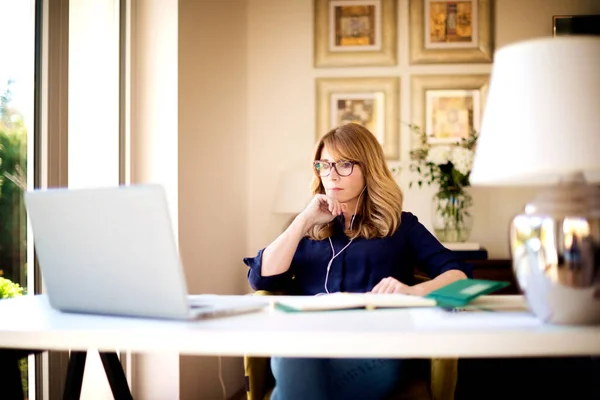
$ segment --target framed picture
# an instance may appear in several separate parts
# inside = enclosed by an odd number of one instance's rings
[[[425,124],[425,130],[430,136],[429,143],[454,143],[458,142],[463,138],[467,138],[472,130],[479,130],[480,104],[480,94],[479,90],[430,90],[426,91]]]
[[[399,158],[399,136],[398,125],[399,99],[399,77],[378,77],[376,78],[320,78],[316,79],[317,105],[316,113],[317,121],[316,131],[318,139],[332,129],[343,124],[352,122],[360,124],[368,128],[377,138],[382,145],[386,158],[391,160]]]
[[[600,35],[600,15],[555,15],[553,18],[553,37],[571,35]]]
[[[467,63],[492,62],[493,48],[491,30],[491,0],[409,0],[410,14],[410,62],[414,64],[437,63]]]
[[[384,66],[395,65],[397,61],[396,50],[397,45],[396,32],[397,9],[396,0],[314,0],[314,67],[372,66]]]
[[[420,75],[412,77],[411,86],[412,91],[411,114],[412,123],[422,128],[428,137],[428,142],[434,145],[439,144],[455,143],[468,136],[472,130],[479,131],[482,113],[484,108],[489,82],[489,75]],[[419,142],[415,132],[412,138],[413,148],[418,147]]]

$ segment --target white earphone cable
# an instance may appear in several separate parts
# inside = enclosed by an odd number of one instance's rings
[[[329,262],[327,266],[326,275],[324,286],[325,291],[328,295],[330,293],[327,286],[328,284],[328,277],[330,270],[332,264],[335,258],[343,252],[352,242],[356,236],[351,238],[349,242],[336,254],[331,238],[329,236],[329,240],[332,252],[332,257]],[[360,193],[357,201],[354,212],[351,219],[350,226],[350,230],[352,230],[353,224],[361,197],[363,193],[366,188],[366,184]]]
[[[227,392],[225,383],[223,378],[222,363],[221,356],[218,356],[218,376],[222,391],[223,399],[226,400],[227,398]]]
[[[345,247],[343,247],[336,255],[332,242],[330,237],[329,240],[332,251],[333,256],[332,257],[328,264],[326,274],[325,282],[324,286],[326,293],[329,293],[327,285],[329,272],[333,261],[336,257],[340,254],[351,244],[354,239],[353,237],[348,244],[347,243]]]

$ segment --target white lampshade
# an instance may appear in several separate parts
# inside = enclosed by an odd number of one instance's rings
[[[558,182],[559,177],[583,171],[588,182],[597,182],[600,174],[600,37],[569,36],[543,38],[521,42],[501,48],[495,54],[489,90],[470,180],[473,185],[497,185],[550,184]]]
[[[312,180],[313,174],[309,167],[286,171],[282,174],[277,185],[273,212],[281,214],[297,214],[301,212],[312,198],[310,191],[310,185]]]

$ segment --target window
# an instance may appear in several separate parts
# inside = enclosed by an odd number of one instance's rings
[[[0,25],[3,29],[0,70],[0,275],[0,297],[10,297],[33,293],[33,264],[29,258],[26,215],[23,200],[23,192],[30,184],[29,176],[33,168],[33,138],[35,59],[35,1],[22,1],[0,0]],[[29,398],[30,387],[29,382],[33,382],[33,369],[29,367],[34,358],[22,361],[21,367],[25,397]]]

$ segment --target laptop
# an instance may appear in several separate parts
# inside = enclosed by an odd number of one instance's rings
[[[26,191],[23,196],[30,221],[39,265],[47,296],[52,307],[63,312],[188,320],[258,311],[269,305],[266,300],[246,295],[189,295],[174,235],[165,190],[160,184],[137,185],[79,189],[60,188]]]

